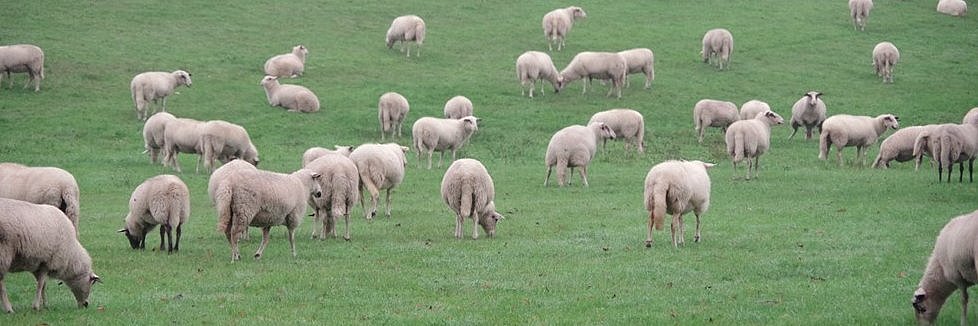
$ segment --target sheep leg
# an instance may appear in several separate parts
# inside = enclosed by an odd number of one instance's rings
[[[350,231],[350,220],[349,213],[348,211],[344,213],[343,214],[345,222],[345,233],[344,240],[349,241],[351,240]]]
[[[694,238],[694,242],[698,243],[699,241],[700,243],[701,235],[701,220],[700,218],[701,212],[695,212],[696,226]]]
[[[179,246],[182,233],[182,224],[178,224],[176,228],[176,241],[174,245],[173,243],[173,251],[178,252],[179,250]],[[171,242],[172,244],[172,240],[171,238]]]
[[[844,163],[842,151],[843,146],[837,146],[837,156],[839,164],[840,167],[844,166]]]
[[[165,247],[166,233],[167,224],[161,224],[159,228],[160,234],[160,241],[159,251],[163,251]]]
[[[960,289],[962,300],[961,298],[962,310],[960,321],[960,325],[967,325],[967,312],[968,308],[969,296],[966,288],[962,287]]]
[[[391,217],[391,200],[392,188],[388,188],[386,191],[386,209],[385,214],[386,212],[386,216],[389,220]]]
[[[454,235],[456,239],[461,239],[463,230],[463,226],[464,218],[461,214],[462,213],[457,213],[456,216],[456,222],[455,226]]]
[[[290,227],[287,229],[287,233],[289,241],[291,253],[294,259],[297,257],[295,246],[295,236],[294,238],[296,228],[294,227]]]
[[[427,169],[429,169],[429,171],[432,167],[432,157],[434,149],[433,146],[428,152],[428,164]]]
[[[812,131],[812,127],[810,126],[806,126],[806,140],[810,140],[811,139],[813,134]]]
[[[973,183],[973,171],[974,159],[970,159],[969,162],[968,171],[969,169],[969,182],[972,183]]]
[[[963,181],[964,162],[962,161],[960,162],[959,163],[959,183],[962,183]]]
[[[647,237],[645,241],[645,247],[648,248],[652,247],[653,241],[653,233],[654,223],[653,214],[651,210],[649,213],[648,223],[647,236]]]
[[[685,225],[682,214],[681,213],[677,214],[678,218],[677,218],[679,226],[678,227],[679,230],[678,241],[679,244],[684,246],[685,245],[684,241],[685,233]]]
[[[557,165],[557,171],[558,183],[560,187],[562,187],[566,184],[567,163],[566,161],[558,160]]]
[[[789,140],[791,140],[794,136],[796,133],[798,129],[798,125],[797,125],[794,123],[792,123],[791,127],[792,125],[793,130],[788,139]]]
[[[262,241],[258,249],[254,255],[255,260],[259,260],[262,256],[263,252],[267,245],[269,241],[269,239],[270,227],[263,227],[262,230]],[[294,253],[294,248],[293,251]]]
[[[33,273],[36,279],[37,285],[35,297],[32,307],[35,310],[40,310],[44,307],[46,303],[45,292],[47,272],[48,272],[44,267]]]
[[[579,172],[581,176],[582,180],[584,186],[587,187],[589,186],[587,179],[587,166],[585,165],[580,168]]]
[[[367,189],[370,194],[371,200],[371,204],[372,206],[370,211],[364,210],[365,217],[369,222],[372,218],[376,216],[377,207],[378,203],[379,195],[379,189],[371,182],[365,182]],[[363,207],[364,199],[361,195],[361,204]]]
[[[553,166],[548,166],[544,185],[546,188],[548,185],[549,179],[551,175],[552,169]]]
[[[7,294],[6,285],[5,287],[4,277],[3,273],[0,273],[0,300],[2,303],[3,308],[6,313],[13,313],[13,310]]]
[[[678,245],[676,237],[676,233],[678,225],[678,214],[674,214],[670,227],[672,242],[675,248],[679,247],[678,246]]]
[[[241,232],[241,231],[237,225],[232,225],[228,234],[228,237],[231,248],[232,254],[232,262],[240,260],[240,254],[238,246],[238,242]]]
[[[313,239],[322,238],[324,237],[323,230],[325,227],[325,221],[322,220],[320,210],[318,209],[314,209],[313,218],[312,232],[310,238]],[[318,230],[320,232],[317,232],[317,224],[319,224],[322,223],[323,227]]]

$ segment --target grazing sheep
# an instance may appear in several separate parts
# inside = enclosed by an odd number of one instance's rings
[[[10,77],[10,73],[20,73],[24,72],[28,73],[29,78],[27,83],[25,83],[25,88],[33,81],[35,92],[39,91],[40,84],[40,80],[44,78],[44,53],[40,48],[34,45],[26,44],[19,44],[17,45],[0,46],[0,85],[2,85],[2,79],[4,75],[10,80],[9,84],[12,89],[13,81]]]
[[[701,54],[703,62],[717,67],[722,71],[725,67],[729,69],[730,61],[730,57],[733,51],[734,45],[732,34],[727,29],[717,28],[708,31],[703,37]]]
[[[187,220],[190,214],[190,202],[189,191],[186,185],[179,177],[172,175],[160,175],[146,180],[135,189],[129,201],[129,212],[125,219],[125,227],[118,232],[124,233],[133,249],[145,249],[146,236],[156,225],[160,225],[160,252],[166,248],[168,254],[179,250],[182,226]],[[174,243],[172,231],[175,227],[176,233],[176,240]],[[169,245],[164,246],[167,240]]]
[[[150,158],[152,164],[159,163],[159,154],[163,151],[165,139],[164,136],[166,124],[171,121],[177,118],[170,113],[160,112],[149,117],[146,121],[143,129],[144,143],[144,147]]]
[[[464,96],[459,95],[453,97],[447,101],[444,107],[444,117],[450,119],[460,119],[464,117],[473,115],[473,105],[470,99]]]
[[[548,185],[552,169],[556,165],[559,186],[564,186],[567,180],[566,171],[569,166],[573,174],[573,168],[578,167],[584,186],[588,186],[587,175],[587,169],[597,150],[597,142],[606,138],[614,139],[617,135],[608,125],[602,122],[591,122],[587,126],[575,125],[566,127],[555,133],[550,140],[545,157],[545,162],[547,166],[547,171],[544,186]]]
[[[975,107],[968,111],[962,120],[962,124],[974,124],[978,125],[978,107]]]
[[[386,35],[386,44],[388,49],[392,48],[395,42],[401,42],[400,49],[403,53],[406,47],[407,51],[407,57],[410,57],[411,50],[410,45],[406,42],[414,42],[417,47],[417,56],[420,56],[422,46],[425,38],[426,30],[426,25],[422,18],[415,15],[407,15],[398,17],[394,19]]]
[[[409,103],[405,97],[398,93],[392,92],[387,92],[380,97],[378,105],[378,117],[381,127],[382,141],[386,135],[390,131],[392,139],[395,135],[394,133],[396,129],[396,137],[400,138],[402,134],[401,129],[405,118],[410,109]]]
[[[684,244],[684,223],[682,215],[693,210],[696,217],[696,227],[694,241],[699,242],[701,238],[700,216],[708,210],[711,190],[711,183],[707,170],[716,165],[699,161],[682,161],[670,160],[658,164],[652,167],[646,177],[644,189],[644,201],[646,210],[650,212],[645,246],[649,248],[653,245],[652,228],[662,230],[665,214],[672,214],[671,231],[673,247]],[[679,235],[677,239],[677,228]]]
[[[766,152],[770,145],[770,129],[772,125],[779,125],[784,123],[784,119],[779,115],[772,111],[768,110],[757,114],[754,118],[745,120],[740,120],[733,123],[729,126],[725,134],[725,140],[727,153],[731,156],[735,172],[738,163],[746,158],[748,164],[746,179],[751,179],[751,168],[754,172],[754,176],[757,176],[757,170],[759,166],[759,157]]]
[[[880,42],[873,48],[873,65],[877,76],[883,77],[883,83],[893,83],[892,74],[892,68],[898,63],[900,56],[898,49],[891,42]]]
[[[943,169],[948,170],[947,182],[950,182],[951,175],[954,163],[959,163],[959,182],[963,182],[964,161],[968,161],[969,180],[973,182],[973,163],[978,153],[978,125],[970,124],[943,124],[930,131],[921,132],[914,144],[914,156],[919,163],[924,152],[922,148],[926,147],[930,152],[933,159],[938,165],[939,182],[943,180]]]
[[[967,3],[962,0],[939,0],[937,7],[937,11],[941,13],[953,16],[964,16],[967,12]]]
[[[87,307],[92,284],[101,280],[92,270],[92,262],[88,253],[80,243],[63,213],[48,205],[40,205],[17,200],[0,198],[0,256],[0,300],[6,313],[13,313],[4,281],[9,273],[30,272],[34,275],[37,283],[35,298],[31,308],[38,310],[44,308],[46,301],[45,289],[47,276],[60,280],[69,287],[75,298],[79,308]]]
[[[740,110],[740,120],[745,120],[752,119],[758,115],[756,114],[766,111],[773,111],[770,107],[768,103],[762,101],[756,100],[750,100],[741,105]]]
[[[581,52],[574,56],[572,60],[560,73],[557,89],[559,91],[571,82],[587,77],[588,81],[584,83],[582,94],[586,93],[587,87],[591,79],[607,80],[611,79],[612,85],[606,97],[617,92],[617,98],[621,98],[621,89],[628,69],[628,65],[625,58],[621,54],[610,52]]]
[[[934,247],[924,272],[912,297],[912,304],[918,324],[925,325],[930,325],[935,322],[941,309],[947,298],[957,290],[960,290],[962,310],[960,320],[960,325],[967,325],[968,306],[969,302],[968,288],[978,282],[975,262],[978,257],[978,252],[974,249],[978,248],[978,211],[955,217],[946,224],[937,236]]]
[[[549,81],[554,88],[554,93],[559,92],[558,86],[562,77],[553,63],[551,58],[548,54],[537,51],[527,51],[520,55],[516,61],[516,70],[517,78],[521,84],[521,96],[525,94],[527,85],[530,85],[529,98],[533,98],[533,93],[536,87],[536,82],[541,79]],[[544,94],[544,89],[541,85],[540,95]]]
[[[478,227],[481,226],[488,237],[492,238],[495,233],[495,227],[498,220],[505,218],[496,211],[494,203],[494,183],[486,168],[480,161],[472,159],[460,159],[453,162],[445,173],[441,183],[441,192],[443,200],[456,215],[455,234],[456,239],[461,239],[463,224],[465,220],[471,217],[473,221],[472,239],[478,239]]]
[[[428,169],[432,168],[432,155],[434,151],[440,151],[441,155],[438,166],[440,169],[444,158],[445,151],[450,150],[452,153],[452,162],[456,157],[456,151],[465,145],[472,134],[478,130],[478,125],[477,118],[473,116],[467,116],[460,119],[444,119],[429,117],[424,117],[417,120],[412,127],[412,134],[414,147],[417,152],[419,168],[421,164],[421,156],[424,152],[428,154]]]
[[[306,167],[309,163],[323,156],[330,154],[339,154],[348,158],[352,152],[353,148],[352,146],[346,146],[334,145],[334,150],[330,150],[325,148],[319,147],[313,147],[306,150],[303,155],[302,160],[302,167]]]
[[[860,31],[863,31],[867,22],[870,12],[873,8],[873,0],[849,0],[850,15],[854,28]]]
[[[76,237],[78,233],[79,207],[79,187],[72,174],[62,169],[54,167],[30,167],[14,163],[0,163],[0,198],[5,198],[21,200],[33,203],[50,205],[63,212],[74,228]]]
[[[629,109],[613,109],[596,113],[592,116],[588,123],[589,124],[596,122],[603,122],[614,131],[616,138],[620,138],[624,140],[626,151],[630,144],[634,145],[638,152],[644,152],[645,147],[644,140],[644,135],[645,131],[643,115],[637,111]],[[603,139],[603,145],[607,143],[607,139]]]
[[[299,85],[287,85],[280,84],[275,76],[265,76],[259,84],[265,89],[267,99],[270,105],[286,108],[288,112],[299,112],[306,113],[317,112],[320,108],[320,104],[319,100],[315,94],[307,88]]]
[[[557,50],[560,51],[565,45],[565,38],[570,31],[574,23],[578,19],[582,19],[587,17],[586,13],[582,8],[575,6],[571,6],[566,8],[555,9],[545,14],[542,20],[542,25],[545,37],[547,39],[549,51],[553,52],[553,45],[557,44]]]
[[[825,103],[821,100],[822,92],[813,91],[809,91],[800,99],[793,104],[790,124],[793,130],[788,139],[791,140],[797,131],[799,126],[805,126],[806,141],[812,138],[812,128],[818,128],[820,134],[822,131],[822,123],[826,120],[827,112]]]
[[[291,53],[282,54],[274,56],[268,59],[264,65],[264,74],[277,77],[289,77],[294,78],[302,75],[304,71],[304,63],[309,50],[304,45],[297,45],[292,48]]]
[[[874,161],[872,168],[889,168],[891,161],[905,162],[915,159],[914,153],[914,146],[916,138],[924,131],[933,131],[938,125],[930,125],[905,127],[897,130],[892,134],[881,142],[878,155]],[[915,160],[915,170],[918,170],[920,162]],[[923,148],[925,154],[932,155],[928,149]]]
[[[304,167],[321,175],[317,181],[322,189],[322,196],[318,198],[310,198],[310,203],[314,210],[314,221],[322,221],[319,238],[324,239],[327,233],[335,237],[336,218],[340,215],[344,217],[346,227],[344,238],[347,242],[351,239],[349,226],[350,218],[350,212],[359,199],[360,193],[360,177],[355,163],[348,157],[337,153],[332,153],[321,156]],[[316,225],[313,225],[312,237],[316,238]]]
[[[875,117],[839,114],[828,118],[823,124],[823,129],[820,135],[820,148],[819,159],[826,160],[831,145],[836,146],[839,165],[843,165],[842,151],[843,147],[856,146],[857,150],[856,160],[860,160],[861,164],[865,166],[865,152],[868,147],[876,143],[877,139],[888,129],[899,129],[899,118],[891,114],[885,114]]]
[[[740,114],[738,113],[737,106],[732,102],[707,99],[699,100],[694,106],[693,111],[694,128],[698,135],[698,142],[702,143],[706,127],[718,127],[725,133],[729,125],[736,121],[740,120]]]
[[[378,201],[381,190],[386,190],[386,217],[391,218],[391,191],[403,180],[407,163],[405,153],[410,149],[393,143],[385,144],[364,144],[356,148],[350,155],[350,159],[354,161],[360,176],[360,188],[366,188],[370,195],[372,206],[371,210],[366,210],[364,206],[364,196],[361,196],[361,206],[364,211],[366,219],[371,220],[376,214]]]
[[[238,245],[239,236],[247,232],[247,226],[262,228],[263,239],[254,257],[260,259],[269,241],[269,233],[272,226],[283,225],[287,227],[292,256],[296,257],[294,234],[305,214],[310,196],[317,198],[321,196],[321,189],[317,180],[322,176],[308,169],[301,169],[289,174],[285,174],[259,170],[239,169],[218,185],[215,192],[216,204],[219,220],[216,228],[225,234],[230,244],[232,253],[232,261],[240,260]]]
[[[655,77],[654,66],[654,55],[651,49],[645,48],[637,48],[628,50],[617,52],[625,58],[628,69],[627,74],[643,73],[645,76],[645,81],[644,88],[647,89],[651,87],[651,84]],[[630,86],[629,77],[626,75],[624,83],[626,88]]]
[[[185,118],[177,118],[167,122],[164,132],[163,162],[165,166],[171,167],[178,172],[182,172],[177,157],[179,153],[200,154],[194,171],[199,172],[199,166],[203,158],[202,133],[206,122]]]
[[[246,130],[241,126],[221,120],[213,120],[205,123],[201,130],[201,140],[202,154],[205,168],[209,171],[213,170],[215,160],[219,160],[224,163],[236,158],[241,159],[256,166],[259,164],[258,151],[252,142]]]
[[[192,82],[190,73],[182,70],[177,70],[172,72],[146,72],[136,75],[131,81],[130,87],[132,98],[135,104],[137,116],[138,120],[146,120],[151,113],[146,110],[150,108],[150,103],[160,101],[162,105],[162,111],[166,112],[166,101],[167,97],[173,94],[175,88],[181,85],[191,86]]]

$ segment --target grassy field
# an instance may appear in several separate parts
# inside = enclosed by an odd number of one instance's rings
[[[703,145],[696,142],[691,120],[692,104],[705,97],[741,103],[760,98],[787,119],[791,104],[808,90],[822,90],[830,114],[897,114],[903,126],[957,121],[977,103],[978,24],[973,17],[955,18],[935,13],[933,1],[878,1],[865,32],[853,31],[845,1],[724,0],[720,1],[583,1],[588,18],[574,26],[564,51],[550,54],[560,69],[578,52],[650,47],[656,54],[656,79],[651,90],[642,90],[639,75],[620,100],[604,97],[605,86],[583,95],[578,81],[557,95],[523,98],[513,72],[515,57],[527,50],[547,50],[539,22],[544,13],[568,3],[547,1],[380,2],[374,1],[27,1],[0,2],[4,18],[0,44],[33,43],[46,50],[46,78],[39,93],[20,88],[24,75],[15,76],[17,87],[0,89],[0,161],[64,168],[74,174],[81,188],[81,239],[104,282],[94,288],[89,309],[77,310],[67,287],[50,285],[46,311],[30,311],[35,281],[27,272],[5,276],[16,314],[0,317],[1,324],[257,324],[261,323],[398,324],[909,324],[914,320],[909,300],[924,268],[936,234],[949,218],[974,210],[978,186],[972,183],[937,184],[934,170],[897,163],[888,171],[853,165],[854,149],[846,149],[847,166],[817,160],[817,141],[788,140],[789,126],[772,129],[772,149],[761,160],[760,178],[745,182],[732,168],[719,131],[711,129]],[[406,95],[412,106],[405,128],[422,116],[440,116],[445,100],[461,94],[473,100],[481,128],[460,155],[481,160],[495,179],[497,206],[505,216],[494,239],[453,239],[454,216],[441,201],[438,187],[445,168],[420,169],[412,152],[405,182],[395,191],[393,218],[367,223],[356,208],[351,240],[310,241],[310,221],[300,226],[295,260],[289,255],[283,227],[277,228],[261,262],[248,258],[257,246],[256,230],[241,249],[245,259],[232,264],[225,237],[215,230],[216,215],[206,195],[207,173],[193,174],[194,155],[181,155],[182,178],[191,189],[192,213],[179,254],[133,251],[119,233],[132,190],[146,178],[173,171],[150,163],[142,151],[141,122],[136,120],[127,84],[137,72],[190,70],[194,83],[168,99],[169,113],[201,120],[222,119],[245,126],[260,151],[263,169],[283,172],[298,169],[302,152],[309,147],[379,142],[376,106],[379,95],[391,90]],[[668,245],[668,232],[657,232],[654,248],[643,248],[647,215],[642,204],[643,180],[650,167],[667,159],[694,159],[715,162],[711,208],[704,217],[703,241],[675,249]],[[646,153],[626,153],[618,142],[599,152],[590,168],[590,187],[543,187],[545,150],[551,134],[568,125],[586,123],[592,113],[618,107],[637,109],[646,116]],[[300,43],[310,48],[304,77],[282,81],[311,88],[324,104],[320,113],[301,115],[268,106],[259,83],[263,61]],[[420,58],[384,48],[383,36],[393,17],[411,13],[425,18],[429,33]],[[717,26],[729,29],[737,40],[731,70],[720,72],[698,61],[702,33]],[[891,40],[902,52],[892,85],[885,85],[873,74],[870,55],[875,43]],[[947,302],[939,322],[956,323],[961,310],[957,293]]]

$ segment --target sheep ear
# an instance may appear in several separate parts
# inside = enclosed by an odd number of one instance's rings
[[[315,172],[311,173],[311,175],[312,179],[319,179],[321,176],[321,174]]]
[[[496,214],[495,212],[495,214],[497,218],[497,220],[500,220],[505,219],[505,216],[497,212]]]
[[[102,281],[100,277],[96,274],[92,273],[91,277],[90,275],[90,280],[91,284],[100,283],[102,283]]]
[[[126,231],[126,229],[122,228],[124,229],[120,229],[116,231],[119,233],[125,233]]]
[[[717,165],[712,163],[703,162],[703,166],[707,169],[713,168]]]
[[[402,151],[406,153],[409,152],[410,152],[410,148],[405,146],[400,146]]]

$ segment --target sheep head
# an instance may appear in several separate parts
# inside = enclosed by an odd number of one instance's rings
[[[809,107],[814,107],[817,103],[820,98],[823,94],[822,92],[814,91],[810,91],[803,95],[808,98],[808,103],[807,103]]]
[[[884,126],[884,129],[888,128],[891,129],[898,129],[899,127],[899,117],[891,114],[886,114],[879,116],[879,118],[882,122]]]
[[[132,249],[145,249],[145,232],[135,231],[137,232],[130,232],[129,227],[118,230],[117,232],[124,234],[128,240],[130,244]]]
[[[573,6],[566,8],[570,10],[575,20],[580,19],[587,18],[586,12],[580,7],[574,6]]]
[[[260,81],[259,85],[262,86],[268,87],[270,85],[276,85],[278,84],[276,76],[267,75]]]
[[[178,85],[185,85],[188,87],[190,87],[192,83],[191,77],[190,73],[182,70],[178,70],[173,72],[173,74],[175,77]]]

